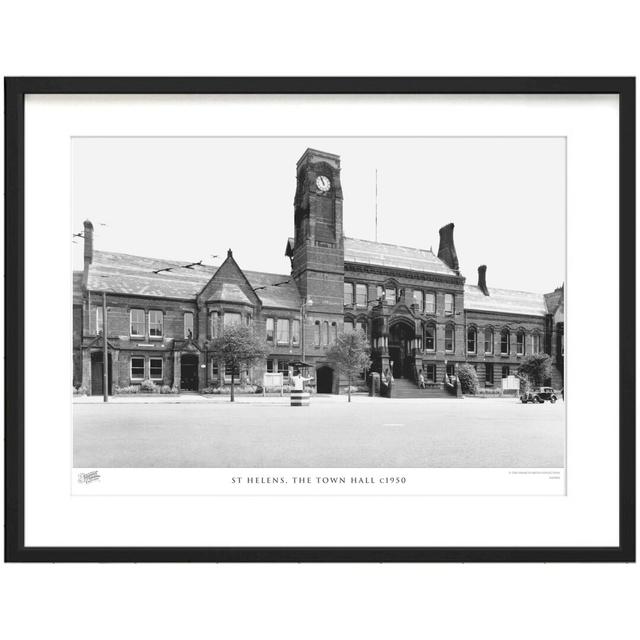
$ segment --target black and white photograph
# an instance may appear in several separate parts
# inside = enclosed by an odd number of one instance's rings
[[[77,137],[72,139],[72,207],[73,309],[73,466],[78,469],[141,468],[345,469],[466,468],[565,470],[565,387],[566,139],[562,137],[490,137]],[[565,491],[561,480],[552,491]]]

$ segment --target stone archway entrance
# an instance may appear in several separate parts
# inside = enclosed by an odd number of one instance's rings
[[[411,369],[413,362],[411,347],[411,343],[415,336],[414,327],[407,322],[399,321],[390,326],[389,333],[389,344],[388,349],[390,362],[393,362],[392,371],[393,377],[397,379],[411,377]]]
[[[197,354],[181,354],[180,371],[180,389],[186,391],[198,391],[198,379],[199,359]]]
[[[333,393],[333,370],[328,366],[322,366],[317,369],[316,376],[316,386],[317,393]]]

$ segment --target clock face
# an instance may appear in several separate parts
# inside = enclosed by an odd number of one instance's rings
[[[317,177],[316,182],[317,187],[320,191],[325,192],[329,190],[331,185],[329,178],[323,175]]]

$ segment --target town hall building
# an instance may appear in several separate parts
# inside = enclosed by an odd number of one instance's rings
[[[250,326],[268,344],[269,354],[266,360],[236,374],[255,384],[262,384],[265,371],[289,374],[292,362],[308,362],[317,393],[339,393],[344,383],[326,360],[326,351],[341,332],[363,329],[371,345],[372,371],[391,371],[395,380],[414,387],[421,371],[430,390],[439,390],[462,362],[475,366],[481,387],[500,387],[502,379],[514,373],[526,355],[541,352],[549,354],[553,364],[552,386],[563,387],[564,353],[564,286],[546,294],[492,288],[487,285],[486,266],[478,266],[477,284],[468,284],[460,270],[454,242],[453,222],[441,228],[437,255],[433,251],[345,237],[343,231],[343,199],[339,156],[308,148],[298,161],[294,207],[294,235],[286,241],[285,252],[292,264],[289,275],[243,270],[230,251],[219,267],[102,251],[95,248],[92,222],[84,222],[84,271],[74,273],[74,385],[91,394],[103,394],[103,340],[107,339],[109,392],[148,381],[183,391],[199,391],[229,383],[231,372],[208,351],[211,340],[227,326],[240,323]],[[105,307],[107,332],[103,337]]]

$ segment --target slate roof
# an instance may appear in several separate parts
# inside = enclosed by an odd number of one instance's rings
[[[345,262],[360,263],[404,269],[421,272],[457,276],[456,272],[449,267],[440,259],[430,251],[421,249],[397,245],[344,237]]]
[[[544,316],[547,312],[544,294],[531,293],[522,291],[488,288],[490,295],[486,297],[477,285],[464,285],[464,306],[465,310],[518,314],[536,316]]]
[[[90,291],[103,291],[127,295],[136,295],[172,299],[195,299],[217,270],[216,266],[200,264],[190,269],[181,268],[185,261],[151,258],[104,251],[94,251],[93,261],[90,266],[87,286]],[[300,309],[300,297],[294,281],[287,275],[248,271],[243,271],[252,288],[265,287],[255,291],[264,306],[293,309]],[[238,286],[226,284],[221,294],[246,303],[248,299]],[[172,266],[176,270],[164,271],[155,275],[153,271]],[[274,287],[275,283],[285,283]]]

